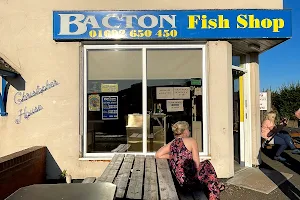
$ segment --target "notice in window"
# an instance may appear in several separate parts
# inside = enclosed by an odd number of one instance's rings
[[[202,89],[198,87],[196,87],[194,91],[194,95],[197,96],[203,95],[202,94]]]
[[[167,100],[167,112],[177,112],[184,111],[183,102],[183,100]]]
[[[97,94],[93,95],[89,95],[89,111],[100,111],[100,96]]]
[[[173,99],[173,87],[157,87],[156,90],[156,98],[159,99]]]
[[[174,87],[174,99],[190,99],[190,87]]]
[[[118,91],[118,84],[101,84],[101,92],[104,93],[117,93]]]
[[[118,96],[102,96],[102,120],[113,120],[118,119]]]

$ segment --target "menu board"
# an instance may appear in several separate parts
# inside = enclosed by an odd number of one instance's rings
[[[102,96],[102,120],[113,120],[118,119],[118,96]]]
[[[177,112],[184,111],[183,102],[183,100],[167,100],[167,112]]]
[[[173,87],[157,87],[156,90],[156,98],[159,99],[173,99]]]
[[[114,93],[118,92],[118,84],[101,84],[101,92],[106,93]]]
[[[190,87],[174,87],[174,99],[190,99]]]

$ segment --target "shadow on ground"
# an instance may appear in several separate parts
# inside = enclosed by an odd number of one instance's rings
[[[285,195],[287,197],[291,199],[300,199],[300,191],[288,180],[286,180],[286,181],[278,186],[278,190],[279,188]],[[279,176],[281,179],[285,179],[285,177],[278,171],[273,168],[269,165],[263,162],[260,166],[261,171],[271,180],[275,183],[277,183],[277,180]],[[276,174],[274,177],[274,173]],[[272,176],[270,175],[273,174]]]
[[[293,174],[293,177],[279,185],[280,186],[269,194],[265,194],[251,190],[239,187],[232,185],[228,185],[226,191],[222,192],[221,195],[221,200],[231,199],[254,200],[258,199],[271,200],[283,200],[287,199],[296,200],[300,200],[300,155],[295,155],[291,154],[291,151],[286,151],[282,156],[287,159],[287,163],[281,163],[273,160],[273,156],[276,149],[271,149],[273,150],[268,150],[261,152],[261,156],[262,162],[260,166],[261,171],[275,183],[277,183],[277,178],[286,178],[279,172],[283,172]],[[275,172],[276,176],[270,176],[270,174],[274,174]],[[225,182],[227,180],[221,180]]]
[[[290,151],[286,151],[281,154],[281,156],[287,159],[287,162],[281,163],[291,170],[300,175],[300,155],[293,155]],[[272,149],[263,150],[263,153],[268,157],[272,160],[277,150],[277,147],[273,147]]]
[[[292,172],[293,175],[298,177],[299,180],[300,170],[300,156],[291,154],[291,151],[286,151],[282,153],[282,157],[287,158],[286,162],[281,163],[271,160],[274,156],[277,150],[277,148],[273,148],[268,150],[263,150],[264,155],[270,159],[268,165],[266,162],[267,159],[265,157],[265,162],[264,162],[260,165],[260,169],[273,181],[274,181],[272,176],[268,176],[268,174],[264,172],[267,170],[277,171],[278,174],[281,174],[274,168],[278,168],[281,164],[281,167],[278,169],[282,169],[286,168],[285,170]],[[278,187],[288,198],[293,199],[300,199],[300,190],[293,184],[290,181],[286,180],[285,182]],[[272,167],[272,162],[274,165],[274,167]]]

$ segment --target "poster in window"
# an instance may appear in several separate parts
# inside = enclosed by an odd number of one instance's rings
[[[118,119],[118,96],[102,96],[102,120],[114,120]]]
[[[173,99],[173,87],[157,87],[156,90],[156,98],[159,99]]]
[[[118,84],[101,84],[101,92],[106,93],[117,93],[118,91]]]
[[[202,88],[198,87],[196,87],[194,91],[194,95],[197,96],[203,95],[202,94]]]
[[[91,93],[100,93],[99,84],[97,81],[88,81],[88,92]]]
[[[94,95],[89,95],[89,111],[100,111],[100,96],[97,94],[92,94]]]
[[[190,99],[190,87],[174,87],[174,99]]]
[[[167,100],[167,112],[177,112],[184,111],[183,102],[183,100]]]

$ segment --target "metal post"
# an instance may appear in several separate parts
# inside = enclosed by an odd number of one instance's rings
[[[271,91],[269,90],[267,90],[267,112],[271,111],[272,109],[272,100],[271,97],[272,99],[271,95]]]

